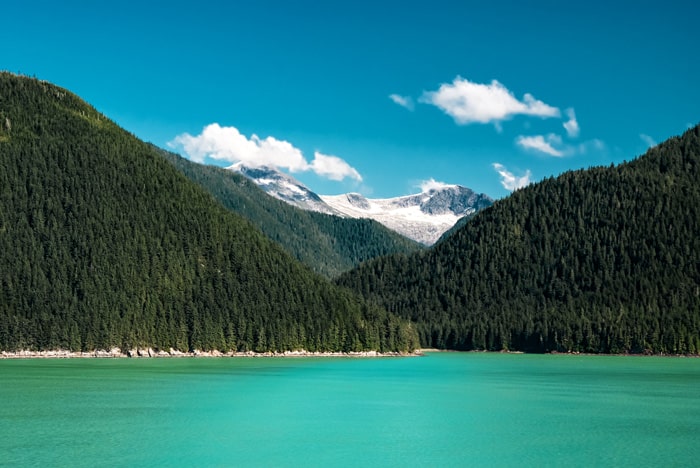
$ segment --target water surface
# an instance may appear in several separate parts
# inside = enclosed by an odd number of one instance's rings
[[[439,353],[417,358],[194,358],[168,359],[54,359],[0,360],[0,465],[15,466],[564,466],[696,466],[700,457],[700,359],[681,358]]]

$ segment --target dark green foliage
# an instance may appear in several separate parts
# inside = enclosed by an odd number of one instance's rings
[[[431,250],[412,256],[396,256],[369,262],[340,278],[339,283],[351,287],[397,314],[416,322],[423,345],[437,348],[612,353],[700,353],[700,127],[693,128],[680,137],[670,139],[636,160],[619,166],[569,172],[518,191],[476,215],[466,225]]]
[[[461,218],[447,231],[442,235],[434,245],[440,244],[457,232],[463,228],[477,213],[473,213],[473,214],[465,216]],[[492,205],[484,206],[478,209],[482,210]]]
[[[303,348],[309,350],[407,350],[417,342],[411,325],[333,285],[300,264],[248,222],[222,207],[211,195],[185,177],[150,146],[132,137],[71,93],[44,82],[0,72],[0,350],[32,349],[36,350],[61,349],[82,350],[152,346],[159,349],[277,351]]]
[[[254,183],[244,176],[222,168],[193,163],[173,153],[159,150],[161,154],[188,177],[206,189],[227,208],[241,215],[260,228],[262,232],[315,271],[327,277],[334,277],[372,258],[397,253],[411,253],[419,250],[421,245],[394,232],[373,220],[345,218],[301,210],[266,194]]]

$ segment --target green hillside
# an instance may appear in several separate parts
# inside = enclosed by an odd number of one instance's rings
[[[180,173],[151,146],[139,141],[66,90],[37,80],[0,72],[0,350],[39,349],[85,350],[147,346],[163,349],[280,351],[289,349],[326,350],[407,350],[416,342],[411,326],[311,272],[242,218],[225,209],[211,195]]]
[[[327,277],[335,277],[369,259],[395,253],[409,253],[418,251],[421,246],[372,220],[343,218],[299,209],[268,195],[246,177],[226,169],[193,163],[173,153],[161,150],[161,154],[189,178],[207,190],[227,208],[249,220],[271,239],[277,242],[296,258],[317,272]]]
[[[431,250],[412,256],[398,256],[369,262],[340,278],[339,283],[351,287],[400,316],[416,321],[422,344],[439,348],[610,353],[700,353],[700,127],[696,127],[653,148],[637,160],[614,167],[602,167],[569,172],[518,191],[475,216],[467,224]]]

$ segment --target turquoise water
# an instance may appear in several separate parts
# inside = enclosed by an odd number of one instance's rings
[[[700,359],[458,353],[439,353],[417,358],[243,358],[0,360],[0,466],[607,466],[698,466],[700,462]]]

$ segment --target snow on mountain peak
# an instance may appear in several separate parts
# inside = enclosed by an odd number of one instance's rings
[[[356,193],[349,193],[345,195],[348,201],[351,205],[364,210],[370,210],[371,206],[368,200],[363,195]]]
[[[303,184],[291,176],[286,174],[271,166],[264,166],[251,167],[240,162],[228,167],[232,171],[240,173],[253,181],[268,194],[287,203],[302,209],[330,214],[339,214],[330,207],[315,193],[310,190]]]
[[[439,184],[422,193],[400,197],[381,199],[368,199],[358,194],[348,194],[320,197],[323,201],[335,210],[349,217],[373,219],[405,236],[427,245],[432,245],[463,216],[471,215],[480,209],[492,205],[492,200],[484,194],[477,194],[470,189],[457,185]]]
[[[251,167],[238,163],[228,168],[244,175],[253,181],[270,195],[302,209],[355,218],[370,218],[407,237],[427,245],[433,244],[462,217],[474,214],[478,210],[491,205],[494,201],[484,194],[477,194],[470,189],[462,186],[446,184],[431,179],[421,184],[421,193],[399,197],[380,199],[369,199],[358,193],[352,193],[330,196],[325,195],[319,196],[294,178],[270,166]]]

